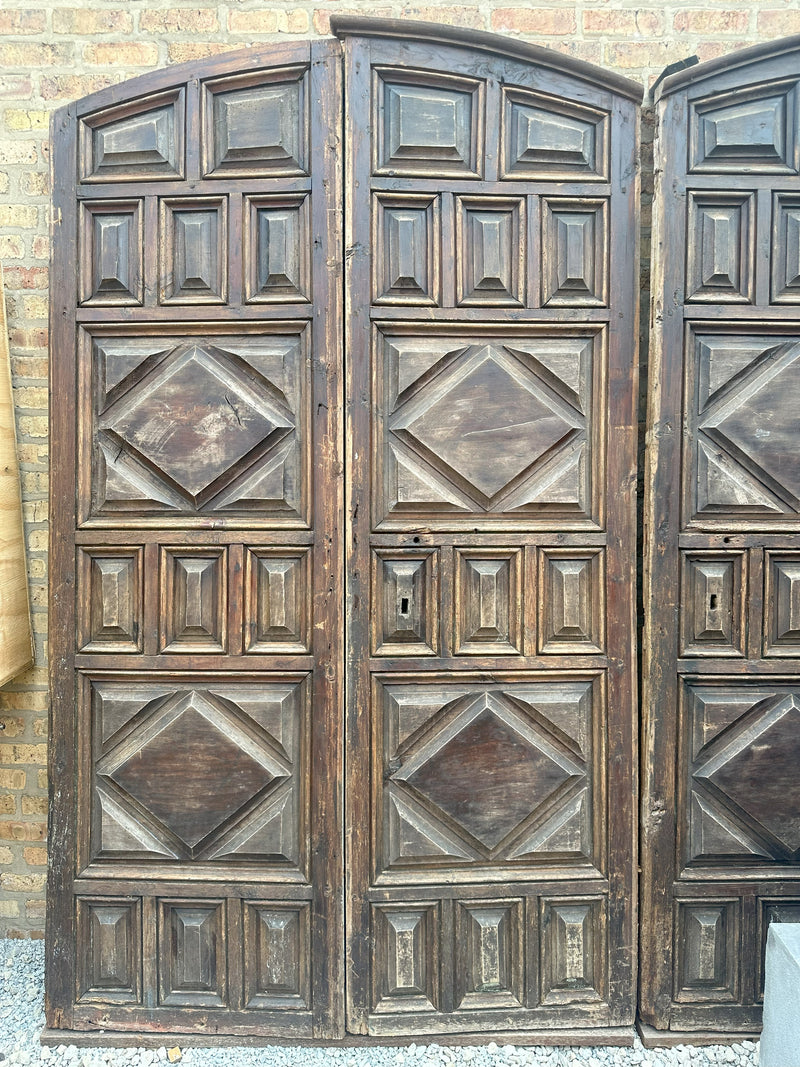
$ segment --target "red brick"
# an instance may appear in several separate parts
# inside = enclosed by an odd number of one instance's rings
[[[342,8],[337,6],[331,9],[318,9],[314,11],[312,22],[315,32],[321,35],[330,35],[330,17],[332,13],[347,15],[364,15],[364,9]],[[390,7],[383,7],[377,8],[369,7],[370,17],[391,18],[394,10]]]
[[[491,19],[492,29],[500,32],[524,34],[537,36],[566,35],[576,32],[576,21],[574,11],[569,9],[557,8],[536,9],[532,8],[501,8],[492,12]]]
[[[429,6],[431,7],[403,7],[403,16],[419,20],[439,23],[445,25],[466,27],[476,29],[486,29],[486,18],[482,11],[475,8],[465,7]]]
[[[285,11],[272,8],[243,11],[230,11],[228,18],[228,30],[232,33],[255,34],[272,34],[280,32],[289,33],[307,33],[309,29],[309,13],[302,9],[287,10]]]
[[[84,36],[108,33],[122,35],[131,33],[133,29],[133,20],[131,14],[123,10],[114,9],[68,8],[56,8],[53,12],[52,29],[56,33]]]
[[[120,73],[119,75],[99,75],[85,76],[71,75],[43,76],[40,81],[40,92],[44,100],[72,100],[99,91],[121,80],[124,75]]]
[[[592,10],[583,11],[583,27],[585,33],[607,36],[637,36],[652,37],[662,35],[664,30],[664,19],[661,12],[649,10]]]
[[[40,900],[30,900],[26,901],[25,909],[27,919],[31,921],[43,921],[46,916],[46,901],[42,899]],[[35,939],[37,936],[37,932],[32,932],[30,936]]]
[[[608,66],[626,69],[645,69],[651,67],[656,67],[660,70],[674,58],[672,47],[669,42],[654,41],[650,42],[635,42],[615,43],[608,46],[606,53]]]
[[[0,98],[20,100],[28,100],[32,97],[33,89],[31,78],[23,75],[0,75]]]
[[[168,62],[173,63],[182,63],[201,59],[221,54],[231,50],[234,46],[230,44],[203,42],[177,42],[168,45]]]
[[[30,866],[47,866],[47,852],[45,848],[29,847],[23,848],[23,856],[26,863]]]

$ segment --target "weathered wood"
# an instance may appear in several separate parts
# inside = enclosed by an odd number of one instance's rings
[[[33,662],[33,648],[25,558],[25,546],[19,468],[17,457],[12,385],[2,268],[0,263],[0,686],[14,678]]]
[[[585,67],[538,66],[539,52],[514,55],[476,34],[432,37],[432,28],[334,18],[334,31],[345,35],[348,87],[347,163],[348,581],[348,1025],[366,1035],[454,1033],[482,1028],[609,1027],[632,1020],[635,925],[636,758],[633,590],[635,446],[636,109]]]
[[[800,485],[797,480],[796,417],[800,384],[795,368],[800,350],[795,279],[798,144],[796,128],[781,117],[792,109],[800,68],[800,38],[737,53],[671,77],[659,88],[658,121],[645,524],[642,854],[642,943],[640,1009],[646,1025],[678,1033],[751,1032],[759,1026],[766,928],[797,910],[800,893],[796,769],[800,751],[795,721],[798,687],[793,593],[799,549]]]

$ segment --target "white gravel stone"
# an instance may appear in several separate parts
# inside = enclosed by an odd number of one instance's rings
[[[206,1049],[191,1047],[183,1050],[181,1066],[192,1067],[466,1067],[592,1067],[758,1067],[758,1044],[743,1040],[729,1046],[678,1046],[673,1049],[645,1050],[637,1036],[632,1048],[601,1046],[581,1048],[518,1046],[493,1042],[478,1046],[448,1047],[437,1042],[427,1046],[413,1043],[403,1047],[341,1048],[234,1047]],[[169,1063],[165,1046],[155,1050],[133,1049],[81,1049],[63,1044],[53,1048],[39,1046],[39,1035],[44,1024],[43,997],[44,950],[42,941],[0,939],[0,1067],[159,1067]]]

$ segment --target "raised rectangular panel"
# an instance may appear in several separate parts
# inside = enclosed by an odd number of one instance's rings
[[[746,558],[744,552],[686,552],[682,555],[681,598],[681,654],[695,656],[744,656],[746,628],[744,595]]]
[[[410,1013],[438,1010],[440,1001],[440,906],[435,902],[372,905],[372,943],[374,947],[373,972],[373,1008],[374,1012]]]
[[[311,299],[310,238],[310,196],[245,196],[244,216],[245,220],[244,253],[245,261],[245,298],[247,303],[307,302]]]
[[[772,261],[771,298],[773,303],[783,303],[795,304],[800,303],[800,196],[789,194],[775,193],[773,205],[772,241],[771,255]]]
[[[79,651],[86,653],[142,653],[142,641],[143,551],[141,547],[115,547],[111,548],[87,548],[78,550],[78,621],[77,646]]]
[[[184,89],[180,88],[96,112],[81,120],[79,128],[79,161],[80,179],[85,182],[128,181],[151,181],[155,179],[179,179],[184,177]]]
[[[456,1007],[461,1010],[472,1010],[522,1007],[524,985],[522,900],[489,900],[485,901],[460,901],[456,905],[455,944],[456,959],[455,970],[456,987],[455,994]]]
[[[765,559],[764,635],[764,656],[800,656],[800,553],[779,553],[767,551]]]
[[[227,197],[211,198],[161,200],[161,217],[159,302],[163,304],[221,304],[227,302]]]
[[[605,306],[608,301],[607,259],[608,255],[607,200],[552,198],[542,198],[542,306]]]
[[[418,195],[407,194],[403,195],[380,194],[373,201],[376,248],[373,260],[374,288],[374,304],[407,304],[435,306],[441,303],[441,273],[440,198],[426,194]]]
[[[77,898],[77,926],[78,1000],[83,1003],[112,1002],[118,1004],[135,1004],[141,1002],[141,903],[139,899],[121,898]]]
[[[295,549],[260,547],[251,547],[246,550],[245,567],[244,641],[246,652],[260,654],[271,653],[308,652],[310,645],[309,620],[311,594],[310,577],[310,555],[308,549]]]
[[[675,945],[676,960],[674,996],[679,1002],[732,1002],[738,1000],[740,959],[739,931],[741,903],[738,899],[721,901],[713,900],[676,900]]]
[[[525,302],[526,226],[525,199],[478,197],[456,197],[456,301],[459,306],[490,306],[494,305],[523,306]]]
[[[796,121],[797,107],[797,82],[793,78],[748,89],[740,88],[695,101],[690,105],[689,134],[690,171],[697,173],[797,173],[799,164]]]
[[[224,1007],[227,997],[227,942],[225,926],[225,902],[202,900],[160,901],[158,919],[159,969],[159,1004],[167,1006],[194,1007]]]
[[[523,655],[522,640],[524,630],[523,613],[525,600],[522,557],[522,551],[510,549],[456,549],[454,580],[454,653],[460,655]]]
[[[373,654],[383,656],[436,655],[439,648],[439,573],[438,552],[379,549],[373,555],[373,590],[372,594]]]
[[[540,898],[540,967],[541,1001],[542,1005],[556,1005],[604,999],[604,968],[606,929],[606,907],[604,898],[576,900],[565,898]]]
[[[79,302],[84,305],[97,306],[133,306],[142,304],[144,295],[143,268],[143,201],[138,200],[85,202],[81,205],[82,217],[80,236],[80,281]]]
[[[484,138],[484,81],[447,74],[407,70],[399,68],[375,68],[373,74],[374,173],[379,174],[417,175],[429,177],[450,176],[480,177],[483,171]]]
[[[203,83],[203,121],[202,142],[204,177],[279,177],[306,174],[308,166],[308,67],[294,66],[217,79]]]
[[[760,948],[756,977],[756,1000],[759,1002],[763,1000],[765,978],[765,962],[767,938],[769,927],[772,923],[800,923],[800,899],[772,897],[770,898],[758,898],[757,905],[758,941]]]
[[[308,904],[249,902],[244,905],[245,1005],[251,1009],[309,1008],[311,1001],[310,970],[311,951],[310,940],[310,908]]]
[[[160,650],[165,653],[223,653],[226,645],[226,615],[227,601],[226,550],[222,548],[186,548],[162,549],[161,568],[161,615],[163,622]]]
[[[516,180],[537,179],[608,180],[608,138],[609,116],[607,112],[544,94],[503,86],[501,145],[502,177]]]
[[[542,548],[539,555],[539,610],[538,639],[540,653],[547,654],[602,652],[605,647],[605,591],[604,558],[603,549],[568,549]]]
[[[690,192],[688,196],[687,221],[686,302],[713,303],[752,303],[754,299],[755,267],[755,209],[752,193],[729,192]]]

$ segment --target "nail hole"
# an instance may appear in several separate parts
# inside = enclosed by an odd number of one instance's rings
[[[710,602],[709,604],[710,610],[716,610],[717,604],[718,599],[717,594],[710,594]]]
[[[413,541],[413,543],[417,544],[420,543],[420,537],[418,536],[414,536]]]
[[[404,596],[401,600],[401,614],[405,615],[408,614],[409,608],[409,599]]]
[[[731,539],[730,537],[726,536],[723,539],[723,543],[727,544],[730,543]]]

